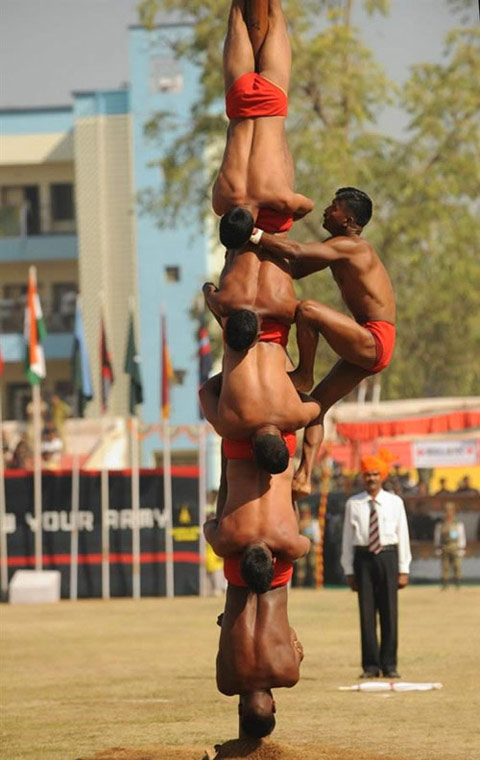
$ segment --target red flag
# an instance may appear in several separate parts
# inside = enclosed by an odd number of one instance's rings
[[[161,392],[161,397],[162,413],[163,419],[169,419],[171,410],[170,393],[170,386],[174,376],[167,340],[166,331],[166,318],[162,313],[161,322],[162,350]]]
[[[106,339],[106,335],[103,316],[101,318],[101,344],[100,348],[101,356],[101,399],[102,411],[104,414],[107,410],[108,400],[111,386],[114,381],[114,376],[110,354],[108,350]]]

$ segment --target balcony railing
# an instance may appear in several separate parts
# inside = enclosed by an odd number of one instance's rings
[[[66,305],[60,306],[53,306],[47,301],[42,303],[42,309],[47,330],[50,333],[66,333],[73,332],[75,312],[75,305],[74,298],[67,300]],[[0,333],[6,334],[23,333],[24,327],[25,305],[25,297],[20,297],[16,299],[0,298]]]

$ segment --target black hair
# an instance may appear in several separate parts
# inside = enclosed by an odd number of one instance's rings
[[[274,573],[274,568],[271,555],[264,547],[257,545],[250,545],[244,550],[240,565],[240,569],[241,577],[251,591],[258,594],[265,593],[270,589]]]
[[[246,714],[241,716],[240,719],[241,726],[245,734],[254,738],[262,738],[272,733],[276,724],[275,716],[273,714],[263,715],[247,712]]]
[[[245,244],[249,239],[254,228],[254,220],[252,215],[246,208],[236,206],[221,217],[220,224],[219,235],[221,243],[227,248],[238,248]]]
[[[254,311],[242,309],[229,316],[226,322],[224,330],[225,341],[230,348],[237,351],[246,350],[252,345],[256,338],[259,330],[258,325],[258,319]]]
[[[372,215],[373,205],[369,196],[364,192],[353,187],[344,187],[336,191],[336,197],[345,202],[348,209],[352,214],[359,225],[363,228],[370,220]]]
[[[252,441],[252,446],[255,459],[258,465],[271,474],[277,474],[285,471],[289,464],[289,451],[283,438],[269,434],[255,436]]]

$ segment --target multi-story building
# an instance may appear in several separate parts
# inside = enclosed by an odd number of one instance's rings
[[[129,84],[122,89],[72,92],[72,102],[64,107],[0,110],[0,333],[5,364],[2,399],[4,418],[22,419],[30,393],[23,371],[23,318],[28,266],[35,263],[40,297],[49,333],[45,342],[47,377],[41,389],[66,395],[71,391],[71,364],[75,294],[80,291],[96,398],[87,406],[87,416],[100,415],[100,316],[103,311],[115,378],[109,402],[109,416],[128,415],[128,379],[123,370],[130,306],[134,309],[144,389],[141,419],[146,424],[158,423],[160,403],[160,311],[165,309],[169,346],[176,379],[172,392],[172,425],[195,424],[198,420],[197,388],[198,382],[196,325],[189,313],[209,270],[210,240],[206,230],[199,228],[193,209],[191,226],[160,229],[155,218],[141,212],[137,199],[143,190],[159,187],[159,147],[148,140],[143,126],[156,111],[171,111],[179,122],[185,122],[199,86],[198,72],[190,62],[174,58],[170,43],[192,32],[188,24],[172,24],[149,32],[139,26],[129,28]],[[162,448],[160,437],[152,435],[143,442],[144,464],[153,464],[153,453]],[[180,438],[172,444],[178,460],[187,459],[194,442]],[[166,133],[164,145],[174,136]]]

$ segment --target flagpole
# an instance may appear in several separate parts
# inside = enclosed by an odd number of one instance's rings
[[[131,420],[131,493],[133,522],[132,535],[132,597],[138,600],[141,596],[141,577],[140,554],[140,519],[139,496],[139,463],[138,440],[138,418],[132,415]]]
[[[0,577],[1,599],[6,601],[8,594],[8,554],[6,526],[6,506],[5,485],[4,468],[3,439],[2,441],[2,449],[0,452],[0,556]],[[2,392],[0,388],[0,430],[2,427]]]
[[[78,522],[80,482],[79,477],[78,431],[78,408],[76,411],[76,418],[72,421],[73,429],[73,445],[74,449],[73,453],[72,472],[71,509],[71,521],[72,525],[71,534],[70,567],[70,600],[77,600],[78,596]]]
[[[206,596],[207,590],[206,561],[206,543],[203,531],[203,526],[206,519],[206,494],[207,472],[207,427],[205,422],[199,422],[199,446],[198,455],[199,477],[199,592],[201,597]]]
[[[42,489],[41,466],[41,403],[40,384],[37,383],[32,386],[33,408],[34,451],[34,506],[35,528],[35,570],[41,571],[43,566],[42,545]]]
[[[109,542],[109,527],[108,523],[109,501],[109,480],[105,454],[106,432],[106,417],[104,412],[101,419],[102,451],[101,488],[101,506],[102,528],[102,599],[110,599],[110,579],[109,556],[110,551]]]

